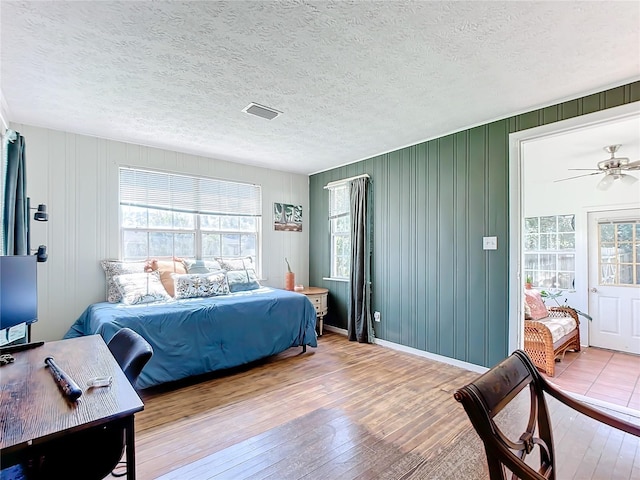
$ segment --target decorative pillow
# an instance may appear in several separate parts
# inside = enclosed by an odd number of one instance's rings
[[[548,316],[548,312],[540,294],[538,290],[532,289],[525,289],[525,300],[530,309],[531,319],[534,320],[538,320],[544,318]]]
[[[240,270],[247,269],[255,269],[252,259],[248,257],[222,258],[220,257],[215,259],[220,265],[223,270],[230,271]]]
[[[145,262],[125,262],[113,260],[104,260],[100,262],[106,276],[106,300],[111,303],[117,303],[121,301],[122,296],[118,287],[114,280],[115,276],[123,274],[138,273],[144,273],[145,266]]]
[[[531,320],[531,307],[530,309],[528,302],[527,304],[525,300],[524,309],[524,316],[525,320]]]
[[[229,293],[229,287],[227,283],[227,278],[224,272],[219,272],[215,273],[191,274],[178,275],[180,274],[173,274],[173,278],[175,283],[175,298],[179,299],[199,297],[208,297],[220,295],[224,295]]]
[[[244,270],[231,270],[226,273],[230,292],[232,293],[257,289],[260,287],[255,271],[252,269],[248,269]]]
[[[204,274],[214,272],[218,272],[224,269],[222,267],[217,261],[203,260],[188,260],[184,259],[183,262],[186,268],[186,273],[193,274]]]
[[[172,275],[173,273],[180,274],[186,274],[187,270],[183,261],[178,259],[168,260],[160,260],[155,259],[151,260],[148,260],[145,267],[145,272],[158,271],[160,276],[160,280],[166,291],[172,298],[175,294],[174,281]]]
[[[119,287],[122,297],[122,303],[131,305],[171,300],[171,298],[166,291],[160,280],[159,272],[155,271],[148,273],[137,273],[116,275],[113,280]]]

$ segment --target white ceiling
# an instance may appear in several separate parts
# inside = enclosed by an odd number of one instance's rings
[[[321,171],[482,123],[640,79],[640,2],[542,2],[274,1],[186,2],[166,1],[20,2],[1,0],[1,88],[8,120],[305,174]],[[284,112],[271,122],[241,112],[252,101]]]
[[[640,161],[640,106],[637,113],[617,119],[604,121],[587,127],[577,128],[558,134],[553,134],[528,141],[523,145],[524,164],[523,174],[528,186],[536,192],[532,196],[540,198],[541,192],[550,193],[552,188],[557,197],[582,195],[583,205],[592,205],[596,203],[611,203],[611,191],[599,192],[596,187],[603,177],[602,173],[592,174],[597,171],[598,162],[609,159],[611,154],[605,151],[603,147],[616,144],[622,145],[615,154],[615,158],[626,158],[631,162]],[[628,190],[633,193],[633,199],[638,198],[640,191],[637,184],[627,187],[616,181],[617,190]],[[639,177],[637,170],[629,170],[622,173]],[[581,175],[585,176],[570,179]]]

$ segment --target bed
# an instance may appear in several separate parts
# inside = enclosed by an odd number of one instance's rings
[[[192,298],[136,305],[102,302],[90,305],[72,325],[66,334],[65,338],[96,334],[101,335],[107,343],[120,328],[128,327],[142,335],[153,347],[154,353],[151,359],[143,369],[136,387],[142,389],[214,371],[238,366],[279,353],[292,347],[317,347],[316,314],[314,307],[307,297],[298,293],[263,286],[257,289],[204,298]]]

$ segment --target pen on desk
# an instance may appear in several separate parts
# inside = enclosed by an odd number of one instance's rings
[[[72,401],[76,401],[82,394],[82,390],[78,386],[54,361],[53,357],[45,357],[45,363],[49,368],[57,384],[67,398]]]

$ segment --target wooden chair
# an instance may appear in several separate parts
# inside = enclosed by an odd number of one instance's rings
[[[491,480],[506,480],[505,466],[512,474],[511,479],[554,480],[557,474],[551,423],[545,393],[550,395],[575,410],[609,426],[640,437],[640,427],[597,410],[586,404],[572,398],[555,388],[542,377],[526,353],[517,349],[512,355],[469,384],[457,390],[454,395],[455,399],[462,404],[474,427],[484,444]],[[530,409],[528,421],[525,430],[516,441],[507,437],[494,421],[494,417],[518,395],[528,385],[530,392]],[[540,464],[537,470],[525,463],[525,457],[535,451],[539,450]]]

